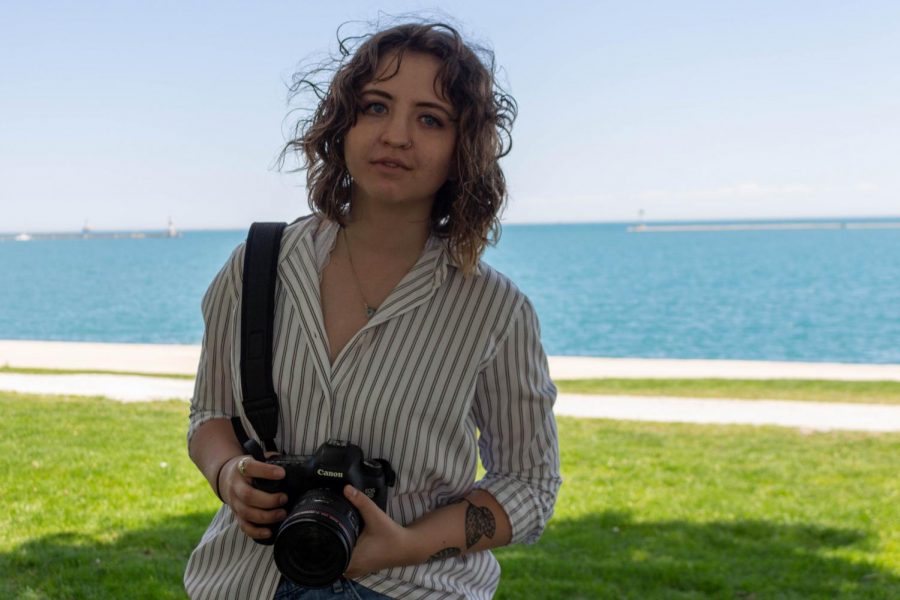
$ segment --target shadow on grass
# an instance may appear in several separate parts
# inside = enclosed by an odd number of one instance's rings
[[[758,521],[693,523],[681,521],[635,522],[628,513],[609,512],[580,519],[552,521],[539,543],[533,546],[514,546],[496,551],[503,573],[497,599],[542,598],[739,598],[743,599],[782,598],[900,598],[900,576],[849,554],[872,550],[873,541],[866,532],[799,524],[792,525]]]
[[[203,512],[164,520],[149,528],[125,531],[108,542],[96,540],[94,536],[71,533],[59,533],[28,541],[8,552],[0,554],[0,597],[13,599],[62,598],[120,599],[125,598],[186,598],[182,584],[182,576],[189,554],[202,535],[212,518],[212,512]]]
[[[606,513],[579,519],[553,521],[538,545],[507,547],[496,552],[504,572],[497,599],[540,598],[739,598],[747,600],[774,597],[817,598],[900,598],[900,577],[861,559],[840,556],[867,551],[873,542],[865,532],[808,525],[788,525],[759,521],[692,523],[680,521],[637,523],[626,513]],[[184,598],[182,575],[187,558],[213,516],[206,512],[166,519],[152,527],[127,531],[107,542],[81,535],[60,533],[29,541],[0,556],[0,597],[21,599],[44,598]]]

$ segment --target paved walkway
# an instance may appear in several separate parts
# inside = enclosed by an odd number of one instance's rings
[[[900,406],[892,405],[825,403],[801,401],[713,399],[631,396],[589,396],[560,394],[554,412],[559,415],[626,420],[720,424],[775,425],[816,431],[847,430],[882,432],[900,432]]]
[[[704,399],[632,396],[587,396],[562,394],[556,406],[556,414],[595,418],[671,422],[769,424],[818,430],[900,431],[900,406],[754,400]],[[556,379],[627,378],[815,379],[855,381],[900,381],[900,365],[881,365],[748,361],[594,358],[582,357],[549,357],[551,375]],[[150,373],[195,374],[201,347],[193,345],[118,344],[0,340],[0,365],[52,369],[120,371]],[[193,392],[193,381],[152,377],[108,375],[34,375],[0,373],[0,390],[42,394],[102,396],[126,402],[165,399],[189,400]]]
[[[560,394],[555,411],[557,415],[644,421],[732,424],[776,425],[821,431],[833,430],[900,431],[900,406],[761,400],[702,399],[661,397],[580,395]],[[150,377],[105,375],[35,375],[0,373],[0,390],[42,394],[101,396],[127,402],[173,399],[189,400],[193,392],[193,381]]]
[[[36,394],[92,396],[101,396],[124,402],[138,402],[168,399],[176,399],[189,401],[193,394],[194,384],[193,380],[152,377],[105,375],[39,375],[8,373],[0,373],[0,390]]]
[[[751,361],[606,358],[551,356],[549,360],[552,378],[557,379],[619,378],[714,378],[737,379],[796,379],[900,381],[900,364],[887,365]],[[195,374],[201,347],[190,345],[123,344],[0,340],[0,365],[57,369],[122,371],[148,373]]]

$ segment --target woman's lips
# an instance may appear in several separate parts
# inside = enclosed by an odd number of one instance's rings
[[[372,162],[371,160],[372,164],[386,166],[384,167],[399,169],[410,170],[410,167],[404,161],[398,160],[385,158],[383,159],[378,159]]]
[[[393,164],[387,161],[380,161],[378,162],[373,162],[371,163],[378,171],[388,173],[401,173],[409,170],[409,168],[395,163]]]

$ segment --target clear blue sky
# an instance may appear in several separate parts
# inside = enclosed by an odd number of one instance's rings
[[[642,208],[648,220],[900,215],[900,2],[774,1],[744,2],[489,2],[448,1],[441,5],[470,39],[491,44],[520,108],[512,154],[503,161],[513,195],[506,222],[633,221]],[[163,228],[170,215],[181,228],[243,228],[252,220],[289,219],[307,212],[302,174],[278,174],[271,165],[284,139],[286,86],[295,65],[314,53],[335,51],[335,28],[345,20],[372,20],[378,13],[371,2],[83,2],[2,2],[0,11],[0,232],[78,230],[86,220],[96,229]],[[388,14],[434,9],[435,3],[392,2],[379,5]]]

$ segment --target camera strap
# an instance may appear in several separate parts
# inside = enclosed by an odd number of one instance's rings
[[[278,260],[282,234],[287,223],[257,222],[251,225],[246,242],[243,271],[241,317],[240,368],[244,412],[267,451],[277,452],[274,439],[277,432],[278,402],[272,379],[273,361],[275,292]],[[244,446],[249,438],[239,417],[233,417],[231,421],[238,441]]]

